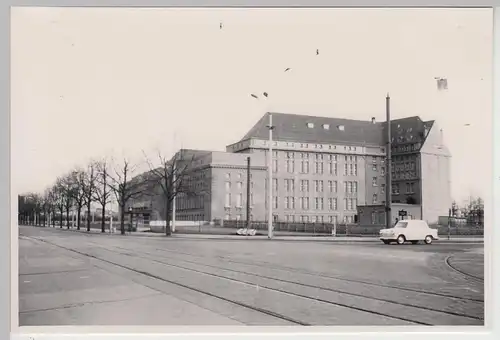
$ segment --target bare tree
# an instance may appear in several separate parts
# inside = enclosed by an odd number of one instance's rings
[[[133,174],[137,168],[130,164],[129,160],[123,158],[123,163],[119,167],[114,169],[113,174],[108,174],[109,183],[109,187],[114,193],[120,208],[120,226],[121,234],[125,235],[125,209],[128,202],[135,197],[139,197],[148,191],[148,181],[142,180],[139,176],[133,179]]]
[[[86,218],[87,226],[87,231],[90,231],[90,226],[91,204],[92,204],[96,186],[96,178],[95,163],[91,162],[88,167],[87,171],[84,174],[83,179],[81,183],[82,185],[82,189],[84,204],[87,208],[87,220]]]
[[[77,211],[77,230],[80,230],[81,222],[81,214],[83,207],[85,203],[85,189],[84,191],[85,183],[85,177],[86,175],[84,169],[78,168],[70,173],[68,178],[70,189],[69,193],[72,197],[73,204]]]
[[[73,178],[71,174],[70,174],[63,177],[60,183],[60,187],[62,196],[64,209],[66,213],[66,217],[67,229],[71,228],[70,227],[70,211],[74,204],[74,199],[75,195],[74,192],[76,187]]]
[[[56,181],[55,185],[53,187],[53,191],[55,210],[59,211],[59,225],[61,229],[63,226],[63,219],[65,203],[65,198],[64,179],[60,177]],[[54,222],[55,224],[55,220],[54,218]]]
[[[50,222],[52,222],[52,226],[55,227],[55,222],[57,203],[57,194],[55,188],[56,187],[50,187],[52,188],[48,189],[47,195],[48,211],[49,216],[52,216],[49,220],[49,228],[50,226]]]
[[[43,205],[43,198],[40,194],[36,193],[31,193],[30,195],[30,199],[33,203],[34,208],[34,212],[33,217],[34,225],[41,225],[40,218]]]
[[[193,183],[192,172],[193,164],[196,159],[195,154],[188,152],[190,150],[181,150],[169,159],[158,152],[158,158],[160,165],[156,167],[146,158],[150,168],[148,181],[151,183],[149,187],[154,189],[159,187],[165,206],[164,208],[165,212],[166,228],[165,232],[167,237],[171,235],[171,229],[170,222],[172,215],[172,206],[174,198],[180,194],[190,196],[202,194],[203,188],[196,188],[191,184]]]
[[[95,178],[95,185],[93,193],[93,197],[96,202],[100,203],[102,209],[101,214],[101,232],[105,233],[105,229],[106,205],[110,202],[111,188],[109,187],[109,183],[108,164],[107,160],[102,160],[94,164]]]

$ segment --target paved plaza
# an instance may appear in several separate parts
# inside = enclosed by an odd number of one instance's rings
[[[20,226],[19,235],[19,326],[50,325],[239,325],[275,326],[298,325],[326,326],[331,325],[484,325],[484,250],[482,243],[467,242],[437,241],[431,245],[383,245],[380,241],[346,242],[305,240],[227,239],[185,237],[143,237],[77,232],[60,229]]]

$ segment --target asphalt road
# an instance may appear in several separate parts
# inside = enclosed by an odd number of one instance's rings
[[[19,325],[199,325],[356,325],[484,325],[484,252],[482,244],[442,242],[429,245],[384,245],[380,242],[340,243],[299,241],[199,239],[88,234],[58,229],[21,226],[19,240]]]

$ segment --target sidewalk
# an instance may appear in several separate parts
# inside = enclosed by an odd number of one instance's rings
[[[348,236],[342,235],[334,236],[318,235],[314,236],[310,235],[281,235],[277,234],[271,239],[281,241],[298,241],[339,242],[380,242],[379,238],[374,236]],[[172,234],[172,238],[186,239],[239,240],[268,240],[267,235],[245,236],[235,235],[207,234],[187,233],[177,232]],[[142,231],[134,232],[127,232],[122,236],[118,228],[115,233],[109,233],[109,230],[104,233],[94,228],[87,232],[86,228],[81,228],[81,230],[61,228],[57,227],[54,229],[63,232],[76,232],[88,234],[100,234],[104,236],[114,236],[116,237],[125,236],[160,238],[166,236],[162,233],[155,233]],[[471,237],[451,236],[449,240],[446,236],[440,236],[440,240],[434,242],[439,243],[444,242],[467,243],[483,243],[484,240],[482,236]]]

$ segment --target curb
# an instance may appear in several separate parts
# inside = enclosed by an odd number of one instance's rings
[[[378,243],[381,241],[376,237],[359,237],[339,236],[335,237],[329,236],[296,236],[298,235],[288,236],[277,236],[273,237],[272,241],[292,241],[296,242],[305,241],[345,243]],[[171,237],[181,239],[204,240],[268,240],[267,236],[245,236],[231,235],[209,234],[174,233]],[[88,235],[93,234],[106,236],[127,236],[147,238],[158,238],[165,237],[165,235],[160,233],[147,233],[148,235],[143,232],[127,232],[123,235],[119,232],[111,234],[107,232],[102,233],[101,230],[91,229],[90,233],[86,228],[80,230],[72,229],[32,226],[38,228],[48,228],[51,230],[67,232],[67,231],[80,233]],[[471,244],[484,244],[484,238],[474,238],[451,238],[449,241],[446,237],[434,242],[436,244],[456,243]]]

